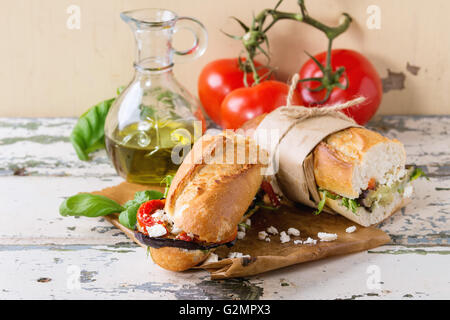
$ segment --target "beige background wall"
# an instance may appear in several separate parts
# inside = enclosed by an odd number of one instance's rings
[[[207,62],[217,58],[236,56],[240,50],[239,43],[224,36],[219,28],[235,34],[241,31],[228,17],[234,15],[248,22],[252,13],[274,5],[277,0],[54,0],[0,0],[0,116],[78,116],[88,107],[103,99],[113,96],[117,87],[128,82],[133,72],[134,44],[131,32],[118,16],[121,11],[143,7],[163,7],[174,10],[180,15],[195,16],[205,24],[209,32],[209,46],[205,55],[191,63],[177,65],[175,71],[177,78],[196,95],[197,77],[201,69]],[[448,11],[450,13],[450,1],[441,0],[323,0],[308,0],[307,5],[311,15],[332,24],[337,22],[340,12],[345,11],[351,14],[355,20],[349,31],[335,41],[335,47],[346,47],[360,51],[374,63],[382,78],[387,78],[387,69],[405,75],[404,90],[390,90],[384,96],[380,113],[389,114],[450,114],[450,48]],[[269,32],[273,57],[272,64],[279,67],[279,75],[283,80],[298,70],[306,59],[304,50],[314,53],[325,50],[326,42],[322,34],[303,24],[282,20]],[[368,18],[367,7],[376,3],[381,9],[381,30],[369,30],[365,24]],[[81,10],[81,30],[71,30],[66,27],[68,17],[67,8],[71,5],[78,5]],[[297,10],[296,0],[286,0],[280,9],[292,11]],[[420,67],[417,76],[406,70],[407,63]]]

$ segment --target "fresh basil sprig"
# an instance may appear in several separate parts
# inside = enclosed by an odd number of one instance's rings
[[[86,193],[81,193],[64,200],[60,206],[59,211],[62,216],[76,216],[97,217],[119,212],[123,211],[124,208],[114,201],[106,197],[101,195],[97,195]]]
[[[151,190],[136,192],[133,200],[126,202],[124,206],[125,210],[120,213],[119,218],[119,222],[126,227],[130,229],[134,229],[137,221],[137,212],[141,204],[147,201],[164,198],[164,196],[162,192]]]
[[[133,199],[126,202],[123,207],[113,200],[101,195],[96,195],[88,193],[83,193],[75,195],[64,200],[59,209],[60,215],[65,216],[76,216],[97,217],[120,212],[119,218],[119,222],[126,227],[130,229],[134,229],[137,221],[137,212],[142,203],[152,200],[161,199],[166,197],[168,191],[164,194],[161,192],[153,190],[137,191]],[[168,190],[173,177],[168,175],[163,181],[166,185],[166,190]]]
[[[119,218],[119,222],[126,227],[130,229],[134,229],[136,222],[136,218],[137,212],[141,204],[150,200],[160,199],[164,196],[162,192],[151,190],[136,192],[133,200],[129,200],[123,207],[115,201],[104,196],[85,193],[78,194],[68,198],[60,205],[59,211],[62,216],[77,216],[96,217],[108,215],[114,213],[120,213]]]

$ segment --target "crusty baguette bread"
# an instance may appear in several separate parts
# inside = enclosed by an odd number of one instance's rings
[[[173,271],[184,271],[189,269],[197,265],[205,260],[209,256],[209,251],[195,250],[190,250],[182,249],[171,247],[164,247],[160,248],[150,248],[150,254],[154,262],[163,268]]]
[[[396,179],[399,175],[404,174],[406,155],[405,150],[402,143],[395,139],[389,139],[375,132],[362,128],[349,128],[333,134],[322,141],[314,150],[314,173],[316,182],[319,187],[351,199],[356,198],[360,195],[361,191],[367,189],[370,180],[373,179],[381,184],[387,183],[388,175],[392,175],[391,179]]]
[[[395,139],[389,139],[375,132],[362,128],[349,128],[330,135],[315,147],[313,151],[314,171],[314,176],[318,187],[335,193],[341,196],[353,199],[358,198],[362,190],[367,189],[370,180],[373,179],[380,184],[389,183],[405,173],[406,154],[402,143]],[[384,207],[377,207],[371,213],[363,207],[358,207],[356,214],[341,204],[343,200],[326,198],[326,206],[334,211],[363,226],[368,226],[380,223],[409,202],[411,194],[397,193],[393,202]],[[267,114],[263,114],[245,123],[241,128],[247,136],[253,136],[254,131]]]
[[[214,243],[229,242],[236,236],[237,226],[259,189],[263,178],[262,174],[263,160],[258,156],[254,157],[255,153],[262,154],[252,139],[229,133],[215,136],[206,135],[198,140],[179,168],[173,180],[168,193],[165,208],[166,213],[171,217],[176,227],[186,232],[192,233],[198,236],[199,240]],[[225,151],[230,146],[235,148],[234,157],[226,159]],[[248,153],[253,153],[253,157],[249,157]]]

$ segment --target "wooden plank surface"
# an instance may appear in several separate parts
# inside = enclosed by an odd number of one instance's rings
[[[118,230],[102,219],[76,218],[63,218],[58,215],[58,207],[63,199],[80,191],[98,190],[119,183],[122,179],[117,177],[104,152],[98,152],[90,163],[78,161],[67,137],[74,123],[75,119],[14,119],[0,118],[0,199],[2,203],[0,210],[0,298],[63,298],[100,299],[104,298],[169,299],[185,298],[206,299],[298,299],[311,298],[335,299],[450,298],[449,256],[450,168],[450,116],[385,116],[372,122],[371,127],[390,137],[395,137],[405,143],[409,162],[419,165],[428,173],[430,180],[421,179],[416,182],[416,195],[410,205],[380,226],[391,236],[392,244],[366,252],[294,266],[247,279],[211,281],[207,273],[202,271],[191,271],[179,274],[163,270],[147,259],[145,250],[132,243]],[[380,275],[380,289],[367,286],[372,270],[378,270]],[[71,289],[70,281],[76,273],[81,288]]]

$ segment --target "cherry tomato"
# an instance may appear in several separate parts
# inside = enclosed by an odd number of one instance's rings
[[[350,100],[360,96],[366,97],[366,101],[358,105],[343,110],[343,112],[354,119],[358,124],[363,125],[369,121],[376,112],[381,102],[382,94],[382,84],[379,75],[371,63],[362,55],[356,51],[344,49],[337,49],[332,50],[331,61],[333,71],[342,66],[345,67],[345,71],[338,81],[344,86],[346,83],[345,75],[348,80],[348,88],[344,90],[340,88],[334,87],[328,99],[324,104],[331,105]],[[308,90],[318,88],[320,84],[318,81],[306,81],[299,84],[298,89],[304,102],[310,106],[316,104],[325,98],[326,94],[326,89],[315,92]],[[319,77],[323,75],[316,63],[310,58],[302,67],[299,73],[301,79]],[[314,56],[322,65],[326,66],[326,51]]]
[[[259,84],[252,87],[237,89],[227,95],[221,106],[222,126],[227,129],[236,129],[241,127],[245,122],[258,116],[264,113],[268,113],[281,106],[287,105],[286,104],[289,88],[288,84],[273,80],[266,80]],[[301,105],[303,104],[299,94],[295,90],[291,101],[293,105]]]
[[[138,210],[137,215],[137,221],[142,228],[148,227],[153,225],[156,223],[152,217],[151,216],[156,210],[163,209],[165,204],[165,200],[151,200],[143,203],[141,205]]]
[[[215,60],[207,64],[202,70],[198,79],[198,92],[199,98],[206,112],[213,121],[220,125],[221,125],[221,104],[227,94],[238,88],[245,87],[244,80],[244,73],[239,67],[238,58],[232,58],[228,59],[223,59]],[[258,67],[258,74],[262,77],[267,74],[269,70],[261,66],[260,62],[254,61],[256,67]],[[254,82],[252,72],[247,72],[247,82],[250,87]]]

